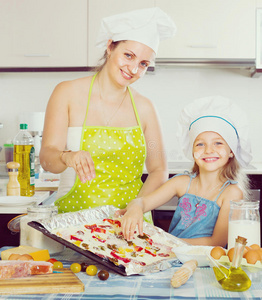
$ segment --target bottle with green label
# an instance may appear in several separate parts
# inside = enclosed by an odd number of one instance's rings
[[[22,123],[24,124],[20,124],[20,131],[15,137],[13,142],[14,146],[14,161],[19,163],[20,165],[18,176],[18,181],[20,185],[20,196],[33,196],[35,192],[35,169],[34,165],[35,157],[34,141],[33,138],[27,129],[29,125]]]

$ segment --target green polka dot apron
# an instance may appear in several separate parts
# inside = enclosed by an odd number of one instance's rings
[[[96,74],[92,79],[89,91],[87,109],[81,137],[80,149],[87,151],[91,154],[95,167],[96,177],[91,181],[82,184],[77,175],[74,185],[71,190],[64,196],[56,200],[55,205],[58,206],[59,213],[69,212],[92,208],[105,205],[113,205],[119,209],[124,208],[132,199],[136,198],[143,184],[141,180],[146,154],[146,145],[144,136],[140,121],[131,91],[129,87],[128,88],[138,125],[133,127],[124,128],[120,127],[90,126],[86,126],[88,111],[92,89]],[[151,212],[143,214],[145,220],[152,223]]]

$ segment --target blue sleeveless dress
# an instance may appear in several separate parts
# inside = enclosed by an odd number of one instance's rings
[[[218,195],[214,201],[213,201],[188,193],[192,180],[197,175],[195,174],[184,173],[186,174],[178,174],[174,176],[186,175],[190,176],[190,181],[185,194],[181,197],[179,199],[177,208],[173,216],[169,229],[169,233],[179,238],[192,238],[207,237],[212,236],[213,232],[217,219],[220,209],[217,203],[217,200],[225,188],[230,184],[236,184],[236,181],[228,180],[222,186]]]

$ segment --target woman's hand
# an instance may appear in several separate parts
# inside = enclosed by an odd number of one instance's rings
[[[68,167],[72,167],[75,171],[82,183],[84,183],[87,181],[91,181],[94,177],[95,179],[95,172],[94,163],[91,156],[89,152],[81,150],[82,151],[74,151],[66,152],[66,151],[62,153],[61,158],[62,162]]]
[[[142,202],[142,198],[137,198],[128,204],[127,208],[125,209],[120,210],[116,212],[116,216],[119,215],[117,216],[123,215],[121,222],[123,235],[126,240],[128,241],[132,240],[134,236],[134,232],[136,228],[137,225],[138,227],[138,231],[140,235],[143,235],[143,215]]]

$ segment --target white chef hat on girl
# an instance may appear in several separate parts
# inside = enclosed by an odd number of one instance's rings
[[[249,137],[248,121],[244,111],[231,100],[218,96],[213,96],[194,100],[193,102],[188,105],[182,110],[178,123],[178,129],[177,136],[181,143],[184,154],[188,159],[193,160],[193,153],[192,155],[193,144],[197,136],[201,133],[207,131],[214,131],[223,137],[231,149],[240,165],[244,167],[248,166],[252,158]]]
[[[158,7],[136,10],[128,12],[107,17],[102,19],[100,31],[97,38],[96,47],[106,47],[109,39],[112,39],[113,41],[130,40],[136,41],[144,44],[148,46],[153,49],[155,53],[157,53],[159,41],[162,40],[173,37],[176,31],[176,27],[172,19],[164,12]]]

